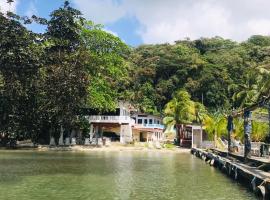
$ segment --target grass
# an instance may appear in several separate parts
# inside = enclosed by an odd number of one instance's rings
[[[174,144],[168,143],[170,144],[164,144],[163,147],[167,149],[172,149],[176,147]]]

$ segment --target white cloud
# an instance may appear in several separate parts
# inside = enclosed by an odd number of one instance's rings
[[[30,17],[34,15],[38,15],[38,12],[36,6],[35,7],[36,0],[35,1],[31,1],[27,10],[25,14],[26,16]]]
[[[156,43],[171,42],[188,37],[192,39],[196,39],[200,37],[206,37],[221,36],[225,38],[229,38],[240,41],[245,40],[253,34],[270,34],[270,13],[268,10],[270,6],[270,1],[268,0],[192,0],[122,0],[121,2],[114,0],[73,0],[75,4],[85,13],[88,18],[96,22],[108,24],[115,22],[123,17],[130,16],[136,17],[141,26],[137,31],[145,43]]]
[[[92,20],[96,23],[101,23],[103,24],[117,21],[118,19],[125,15],[126,11],[124,7],[113,0],[74,0],[75,5],[84,13],[86,17],[90,18]]]
[[[0,0],[0,11],[4,13],[8,11],[15,12],[16,12],[16,8],[19,2],[19,0],[15,0],[13,3],[9,4],[8,5],[7,0]]]
[[[249,32],[254,35],[255,33],[256,35],[259,29],[260,33],[260,34],[265,35],[269,35],[270,33],[270,20],[264,19],[259,19],[255,20],[251,20],[247,23],[247,27]]]

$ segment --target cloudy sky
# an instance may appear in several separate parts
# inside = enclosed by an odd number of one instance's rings
[[[187,38],[196,39],[202,37],[207,37],[220,36],[238,41],[242,41],[255,34],[270,35],[270,0],[70,0],[73,6],[81,10],[87,19],[94,21],[94,22],[104,24],[106,30],[117,35],[130,45],[135,46],[144,43],[163,43],[167,42],[172,43],[176,40]],[[63,0],[14,0],[17,2],[11,6],[7,5],[5,0],[0,0],[0,6],[2,10],[11,10],[23,15],[30,15],[35,14],[46,18],[52,10],[63,4]],[[43,31],[40,27],[34,25],[29,27],[36,31]]]

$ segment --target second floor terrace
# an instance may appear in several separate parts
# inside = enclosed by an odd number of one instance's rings
[[[164,129],[165,128],[164,125],[160,124],[135,124],[134,126],[135,128],[139,128],[154,129]]]
[[[125,124],[129,124],[133,125],[135,124],[135,120],[133,119],[129,116],[117,116],[101,115],[91,115],[86,117],[89,121],[91,123],[112,123]]]

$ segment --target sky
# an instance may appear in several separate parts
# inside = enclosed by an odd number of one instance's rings
[[[270,35],[270,0],[70,0],[72,6],[82,11],[86,19],[94,21],[96,23],[103,24],[106,31],[118,36],[129,45],[136,46],[143,44],[172,43],[177,40],[188,38],[193,39],[197,39],[201,37],[212,37],[219,36],[237,41],[243,41],[256,34],[266,35]],[[13,11],[21,15],[37,15],[43,17],[48,17],[50,12],[62,5],[65,0],[17,0],[10,6],[6,4],[6,0],[0,0],[0,7],[2,11],[9,10]],[[43,31],[42,28],[36,25],[32,25],[28,28],[38,32]]]

